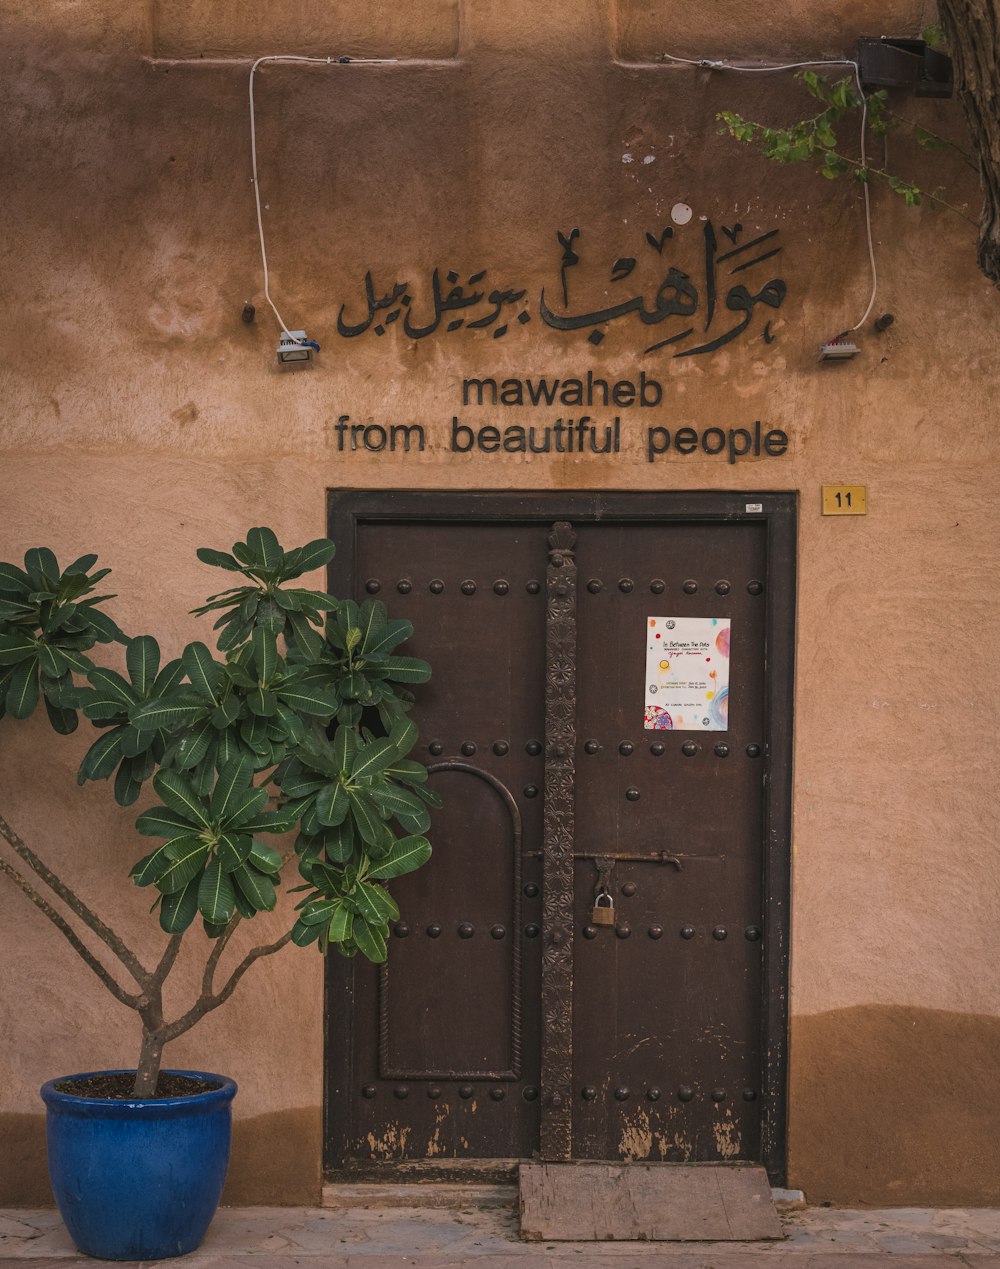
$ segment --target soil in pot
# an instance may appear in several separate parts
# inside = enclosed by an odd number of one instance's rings
[[[134,1074],[130,1072],[103,1072],[78,1079],[67,1079],[55,1082],[55,1087],[60,1092],[84,1098],[93,1098],[123,1100],[133,1100]],[[191,1096],[215,1090],[223,1086],[220,1082],[168,1072],[160,1072],[155,1093],[150,1097],[141,1100],[155,1100]]]

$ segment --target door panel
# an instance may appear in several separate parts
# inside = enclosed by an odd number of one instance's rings
[[[367,1024],[356,1028],[346,1156],[359,1159],[510,1158],[531,1156],[538,1133],[538,1017],[524,1003],[538,998],[538,937],[524,938],[522,926],[540,920],[539,863],[523,858],[525,833],[538,840],[542,798],[525,796],[525,788],[542,787],[545,528],[501,524],[436,526],[406,522],[364,527],[355,546],[359,598],[376,591],[394,616],[412,620],[416,635],[405,651],[432,660],[434,677],[420,692],[419,723],[431,784],[445,800],[433,823],[434,864],[393,883],[402,918],[394,928],[388,965],[380,971],[357,961],[355,1014]],[[534,878],[535,900],[523,893]]]
[[[577,852],[602,855],[615,904],[615,929],[578,922],[574,962],[574,1156],[583,1158],[752,1159],[758,1156],[760,950],[763,801],[762,765],[745,750],[763,739],[765,589],[751,595],[747,583],[766,581],[766,525],[752,522],[728,526],[579,525],[578,674]],[[649,617],[731,619],[729,730],[661,732],[644,730],[646,626]],[[576,861],[576,911],[584,915],[602,878],[592,858]]]
[[[331,495],[331,531],[341,552],[330,583],[335,593],[375,594],[416,628],[408,651],[432,661],[433,681],[419,690],[420,755],[445,803],[432,823],[432,863],[392,886],[401,910],[384,969],[330,957],[327,1167],[360,1171],[428,1160],[475,1161],[549,1157],[715,1161],[765,1159],[777,1180],[783,1169],[784,1059],[794,497],[764,495],[764,516],[740,517],[742,495],[343,495]],[[732,624],[728,731],[654,731],[643,726],[648,618],[728,617]],[[542,892],[546,768],[550,790],[568,787],[573,818],[571,967],[572,1023],[561,1036],[557,1016],[543,1018],[543,974],[551,973],[560,920]],[[546,691],[566,669],[546,657],[547,616],[552,623],[550,533],[563,520],[570,522],[575,569],[575,687],[557,705],[576,719],[575,752],[557,761],[546,724]],[[569,1107],[543,1078],[543,1036],[570,1064]],[[613,894],[615,926],[600,928],[590,919],[599,883]]]

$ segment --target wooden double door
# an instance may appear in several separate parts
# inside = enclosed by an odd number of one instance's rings
[[[774,1180],[783,1177],[795,504],[791,494],[484,494],[331,493],[329,530],[339,546],[330,581],[335,593],[377,597],[416,628],[407,650],[432,662],[433,680],[419,691],[420,751],[444,806],[433,818],[431,864],[392,886],[401,910],[385,967],[329,957],[326,1167],[332,1171],[385,1174],[434,1165],[504,1168],[517,1158],[765,1162]]]

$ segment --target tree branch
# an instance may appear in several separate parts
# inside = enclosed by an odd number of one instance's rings
[[[0,814],[0,833],[14,851],[67,905],[74,913],[117,957],[133,977],[139,986],[145,989],[149,986],[150,974],[123,940],[100,919],[27,845]]]
[[[806,162],[810,159],[819,160],[835,159],[862,174],[861,179],[868,175],[879,177],[898,193],[897,185],[904,183],[885,168],[880,168],[868,163],[864,163],[829,146],[824,146],[799,159],[791,160],[795,162]],[[748,142],[755,140],[754,136],[739,136],[734,125],[744,125],[758,133],[774,132],[764,124],[726,113],[718,116],[726,121],[729,134],[738,140]],[[927,200],[953,213],[974,225],[981,223],[938,195],[910,183],[909,188],[918,196],[917,201]],[[764,156],[772,161],[780,161],[765,149]],[[781,159],[784,163],[790,160]]]
[[[979,228],[978,263],[985,275],[1000,287],[1000,88],[997,71],[1000,60],[1000,37],[995,4],[981,0],[938,0],[938,10],[949,51],[954,61],[955,77],[974,151],[978,159],[983,195],[983,204]]]
[[[859,171],[865,172],[880,178],[890,185],[894,178],[893,174],[882,168],[875,167],[870,164],[866,165],[838,151],[832,150],[827,152]],[[974,225],[978,224],[977,220],[939,196],[920,187],[912,187],[922,199],[926,199],[945,209],[950,211]]]
[[[954,150],[968,167],[978,174],[979,170],[979,165],[971,154],[956,142],[942,135],[930,128],[892,110],[887,107],[883,107],[884,114],[895,120],[901,125],[907,126],[916,131],[921,131],[941,144],[938,148]]]
[[[212,992],[215,972],[225,948],[242,918],[237,913],[230,922],[223,934],[217,939],[207,959],[202,981],[202,996],[210,996]]]
[[[0,858],[0,872],[8,876],[26,896],[63,934],[84,961],[116,999],[130,1008],[138,1010],[142,999],[139,995],[131,995],[124,990],[105,967],[86,946],[67,922],[8,862]]]
[[[234,969],[229,979],[219,993],[211,994],[203,991],[192,1007],[183,1015],[163,1028],[162,1032],[164,1043],[168,1042],[188,1030],[203,1017],[226,1002],[233,993],[240,980],[246,972],[257,960],[280,951],[291,939],[290,930],[274,943],[253,948]]]
[[[161,958],[151,976],[152,986],[161,986],[169,974],[176,960],[182,945],[182,935],[174,935],[169,939]]]
[[[251,950],[233,971],[228,981],[221,991],[214,998],[213,1009],[225,1003],[233,993],[241,978],[254,962],[262,958],[276,953],[289,943],[291,939],[290,929],[274,943],[267,945],[261,945]]]

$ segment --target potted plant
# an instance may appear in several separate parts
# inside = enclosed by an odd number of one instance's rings
[[[235,576],[236,585],[210,597],[195,615],[216,615],[217,651],[196,640],[164,665],[154,636],[125,636],[103,607],[113,596],[93,593],[107,573],[90,554],[62,569],[46,547],[28,550],[22,566],[0,562],[0,720],[26,719],[42,703],[55,731],[73,733],[82,714],[101,732],[79,765],[78,782],[112,779],[116,803],[131,808],[149,780],[158,801],[139,812],[135,827],[150,847],[130,870],[131,883],[149,890],[166,943],[152,969],[0,816],[0,831],[16,861],[0,857],[0,871],[51,921],[114,997],[140,1017],[141,1043],[135,1069],[64,1077],[45,1083],[50,1173],[62,1216],[80,1250],[107,1259],[151,1259],[182,1254],[198,1246],[215,1212],[228,1162],[230,1105],[237,1086],[223,1075],[160,1070],[164,1046],[228,1000],[251,965],[291,944],[384,961],[389,924],[399,913],[385,883],[422,865],[430,856],[428,807],[437,805],[423,765],[408,756],[417,739],[409,687],[430,677],[426,663],[396,651],[413,632],[409,621],[389,619],[381,602],[344,600],[289,584],[332,559],[335,544],[324,538],[285,552],[270,528],[254,528],[228,552],[199,549],[200,560]],[[275,908],[285,860],[294,857],[301,880],[293,924],[278,940],[254,946],[219,983],[219,961],[237,926]],[[180,1014],[166,1016],[163,989],[185,938],[205,940],[201,992]],[[116,977],[85,944],[74,921],[103,943],[129,982]],[[91,658],[97,644],[124,648],[123,673]],[[294,845],[283,855],[273,838],[294,832]]]

